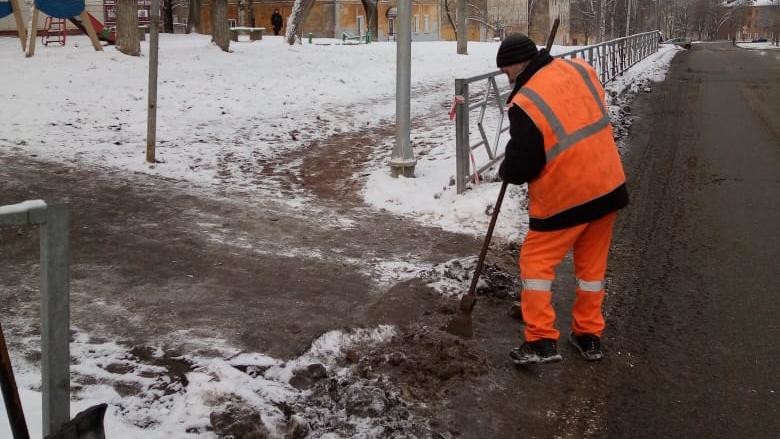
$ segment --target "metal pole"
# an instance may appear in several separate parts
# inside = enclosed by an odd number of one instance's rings
[[[150,35],[149,79],[147,134],[147,149],[146,160],[151,163],[155,163],[156,129],[157,91],[158,57],[159,35],[159,0],[152,0],[151,6]]]
[[[67,207],[63,205],[50,205],[46,210],[46,220],[40,232],[41,268],[41,326],[43,425],[43,437],[57,432],[62,425],[70,420],[70,396],[69,367],[70,363],[69,338],[69,222]]]
[[[396,177],[400,175],[407,177],[414,177],[414,171],[416,163],[413,153],[410,140],[410,94],[411,72],[411,0],[399,0],[397,8],[398,14],[397,53],[396,76],[396,142],[394,146],[390,162],[392,175]]]
[[[455,79],[455,92],[456,96],[463,96],[464,100],[456,104],[456,190],[458,194],[462,193],[466,188],[466,181],[468,174],[468,157],[470,144],[468,132],[468,107],[465,103],[465,98],[468,94],[468,83],[463,79]],[[466,122],[464,125],[464,118]]]

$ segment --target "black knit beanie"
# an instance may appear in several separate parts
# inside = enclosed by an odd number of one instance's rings
[[[506,37],[502,42],[498,50],[496,59],[496,63],[499,68],[524,62],[534,57],[538,52],[536,45],[529,37],[521,33],[513,33]]]

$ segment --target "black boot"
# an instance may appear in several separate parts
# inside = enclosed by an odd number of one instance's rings
[[[591,334],[576,335],[571,331],[568,338],[571,345],[575,347],[580,353],[583,358],[588,361],[597,361],[603,359],[603,352],[601,348],[600,339],[598,336]]]
[[[510,353],[510,357],[515,365],[525,365],[561,361],[562,357],[557,350],[557,341],[550,339],[541,339],[536,341],[523,343],[520,347],[513,349]]]

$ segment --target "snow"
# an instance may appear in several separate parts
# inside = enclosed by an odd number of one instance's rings
[[[12,215],[25,214],[32,210],[46,209],[46,203],[42,200],[29,200],[23,202],[11,205],[4,206],[0,206],[0,216],[7,215]]]
[[[0,38],[0,101],[0,152],[75,165],[102,168],[114,172],[150,174],[182,181],[194,191],[226,190],[276,194],[273,180],[255,182],[255,172],[238,172],[238,167],[302,149],[316,139],[395,123],[395,46],[391,43],[342,46],[338,40],[315,39],[316,44],[286,45],[281,37],[269,36],[256,43],[231,43],[232,53],[223,53],[211,44],[207,35],[163,35],[160,41],[157,164],[145,163],[147,57],[127,57],[108,46],[103,53],[93,51],[86,37],[69,37],[67,47],[39,47],[34,58],[24,58],[15,38]],[[205,430],[211,412],[233,394],[257,408],[267,423],[278,430],[283,415],[275,403],[300,399],[302,392],[288,384],[295,368],[319,361],[334,375],[348,373],[334,361],[353,343],[378,343],[392,336],[394,328],[380,328],[329,332],[313,342],[311,349],[297,359],[279,360],[258,352],[239,352],[220,339],[198,340],[186,331],[161,336],[187,343],[189,353],[176,357],[158,345],[147,359],[131,355],[121,340],[96,341],[78,330],[72,344],[74,393],[71,414],[103,401],[110,404],[106,418],[107,438],[214,437]],[[467,77],[494,71],[497,42],[469,43],[469,56],[456,55],[454,42],[413,43],[412,90],[412,140],[417,156],[416,178],[391,178],[386,163],[393,139],[377,139],[378,158],[368,166],[362,194],[366,204],[449,230],[483,236],[500,186],[487,172],[485,181],[459,196],[449,182],[454,173],[454,123],[447,118],[455,77]],[[11,353],[32,438],[41,437],[40,369],[17,350]],[[662,81],[677,48],[664,47],[607,87],[616,95],[624,90],[645,91],[650,81]],[[499,216],[495,240],[508,242],[521,240],[527,228],[524,187],[511,186]],[[445,270],[406,259],[395,261],[372,260],[372,273],[381,284],[412,277],[426,270]],[[212,239],[220,241],[237,234],[236,245],[251,245],[235,231],[220,230],[218,221],[197,224]],[[192,363],[185,387],[156,362],[164,360]],[[308,206],[331,227],[350,227],[354,219]],[[319,249],[272,249],[280,254],[318,254]],[[283,199],[292,206],[306,205],[307,193]],[[11,437],[7,418],[0,415],[0,437]],[[236,368],[247,365],[264,372],[254,377]],[[37,340],[24,340],[25,349],[36,350]],[[433,283],[438,290],[454,290],[453,285]],[[122,396],[117,385],[138,390]],[[553,54],[572,50],[568,47],[553,47]],[[489,127],[497,122],[495,113],[486,120]],[[484,160],[486,152],[477,150],[475,160]],[[200,354],[199,344],[213,355]],[[503,76],[498,85],[507,87]]]
[[[776,6],[780,5],[780,0],[726,0],[723,4],[723,6],[731,7],[736,6],[760,7],[767,6]]]
[[[375,126],[395,117],[395,44],[341,45],[334,40],[321,40],[320,44],[286,45],[281,38],[272,36],[255,43],[232,43],[233,53],[225,53],[212,46],[207,35],[162,35],[160,40],[158,101],[158,164],[151,166],[144,161],[145,155],[148,58],[125,56],[108,46],[103,53],[92,50],[86,37],[72,37],[66,47],[39,48],[34,58],[24,59],[15,38],[0,38],[0,50],[5,64],[0,72],[0,98],[5,104],[0,109],[3,125],[0,147],[15,146],[44,158],[120,168],[127,171],[148,173],[204,184],[226,183],[218,177],[220,159],[224,157],[259,159],[303,146],[306,142],[358,127]],[[413,118],[439,102],[438,87],[450,88],[455,74],[475,74],[494,68],[495,43],[472,44],[468,63],[457,57],[451,43],[435,42],[414,44],[412,87],[423,94],[412,106]],[[247,187],[247,181],[229,181],[239,187]],[[147,53],[147,43],[142,43],[142,52]]]
[[[776,46],[770,41],[766,42],[756,43],[747,42],[737,43],[737,46],[748,49],[761,50],[780,50],[780,46]]]
[[[162,34],[160,50],[157,165],[145,163],[147,57],[127,57],[108,46],[103,53],[93,51],[86,37],[72,37],[66,47],[40,48],[32,59],[24,58],[14,38],[0,38],[0,51],[5,61],[0,77],[0,98],[7,104],[0,108],[0,120],[4,120],[0,147],[47,159],[165,176],[201,187],[224,187],[240,190],[275,190],[273,181],[255,182],[253,172],[228,172],[224,178],[219,170],[253,164],[334,134],[395,123],[395,45],[387,42],[368,45],[341,45],[339,40],[319,39],[313,44],[288,46],[281,37],[270,36],[257,43],[232,43],[233,53],[223,53],[211,44],[208,36]],[[416,178],[390,178],[385,161],[375,163],[364,188],[365,202],[445,229],[483,235],[499,186],[493,182],[476,185],[464,195],[456,196],[449,180],[454,174],[454,124],[446,118],[455,79],[495,71],[496,42],[469,43],[469,57],[455,55],[454,42],[413,43],[412,64],[412,121],[430,119],[426,127],[412,131],[412,145],[433,145],[424,157],[417,158]],[[497,240],[514,241],[522,238],[527,227],[522,189],[511,188],[495,232]],[[675,50],[664,46],[659,53],[647,59],[609,86],[618,93],[636,81],[640,72],[659,81]],[[288,204],[302,206],[304,195],[283,200]],[[384,139],[379,146],[390,151],[392,139]],[[553,54],[569,51],[571,47],[553,47]],[[477,150],[475,160],[483,162],[486,152]],[[497,123],[495,114],[486,125]],[[508,86],[502,75],[499,86]]]
[[[109,405],[105,420],[106,436],[113,439],[136,439],[141,437],[150,439],[187,438],[214,438],[214,434],[206,431],[210,414],[229,400],[241,399],[259,411],[265,424],[278,436],[284,425],[284,416],[278,405],[283,402],[291,403],[306,393],[291,386],[289,381],[295,369],[314,363],[321,363],[334,375],[339,376],[348,373],[335,363],[350,346],[380,343],[395,335],[395,329],[387,325],[371,329],[357,329],[349,331],[331,331],[318,338],[307,352],[297,358],[287,362],[261,354],[239,352],[222,341],[202,340],[203,345],[218,346],[223,358],[188,354],[177,358],[191,362],[193,371],[186,373],[187,387],[171,380],[165,373],[166,369],[136,358],[118,341],[94,342],[84,333],[77,331],[71,346],[71,356],[77,359],[71,370],[72,388],[71,416],[103,401]],[[41,438],[42,398],[40,391],[40,371],[37,366],[21,360],[22,356],[12,350],[11,355],[27,424],[32,438]],[[271,367],[264,373],[256,376],[243,372],[235,366],[253,366],[261,369]],[[11,437],[7,416],[0,416],[0,437]],[[131,396],[122,396],[115,390],[118,385],[137,389]],[[158,359],[164,356],[163,348],[157,348],[153,354]]]

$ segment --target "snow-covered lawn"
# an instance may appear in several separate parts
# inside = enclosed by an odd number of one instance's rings
[[[265,37],[261,42],[232,43],[233,54],[223,53],[213,46],[207,36],[161,35],[158,126],[158,164],[145,163],[147,57],[126,57],[110,46],[102,53],[94,52],[85,37],[69,37],[67,47],[38,48],[35,58],[25,59],[15,38],[0,38],[0,151],[65,163],[152,174],[191,182],[195,191],[228,185],[237,190],[254,189],[252,179],[225,181],[219,177],[218,159],[227,155],[252,158],[273,157],[334,133],[356,131],[394,122],[395,46],[389,43],[344,46],[333,40],[315,40],[315,44],[287,46],[280,37]],[[209,414],[224,394],[243,394],[272,424],[280,422],[281,412],[275,403],[291,403],[303,393],[288,384],[293,367],[317,361],[339,374],[331,359],[352,342],[382,341],[392,332],[390,327],[351,333],[327,333],[301,358],[286,362],[250,352],[236,358],[238,352],[216,340],[209,344],[221,347],[224,360],[189,355],[182,358],[194,366],[186,391],[162,392],[154,366],[129,357],[125,347],[112,341],[95,343],[85,334],[79,334],[71,349],[79,362],[74,374],[93,377],[97,382],[79,385],[72,409],[73,413],[99,402],[110,402],[106,423],[111,439],[214,436],[205,430]],[[493,203],[500,184],[484,182],[459,197],[449,182],[454,173],[454,125],[447,117],[454,79],[494,71],[497,43],[469,43],[469,56],[456,56],[454,41],[413,44],[412,89],[413,145],[424,145],[425,155],[418,157],[415,179],[390,179],[387,164],[379,161],[370,164],[363,193],[366,203],[436,226],[482,235],[488,225],[487,207]],[[678,49],[666,47],[608,86],[615,96],[626,88],[647,92],[649,81],[663,81],[668,65]],[[17,377],[33,437],[40,437],[40,369],[14,355]],[[514,187],[503,209],[497,239],[520,240],[524,232],[523,190]],[[117,380],[142,389],[148,400],[121,396],[112,386]],[[272,367],[261,381],[236,370],[231,361],[242,361],[241,366]],[[0,416],[0,437],[11,437],[6,417]],[[119,363],[121,372],[106,374],[105,366]],[[621,117],[617,97],[611,107],[613,117]],[[391,148],[387,140],[378,138],[376,147]],[[554,54],[571,48],[555,47]]]
[[[746,42],[737,42],[737,46],[744,48],[750,49],[761,50],[780,50],[780,46],[776,46],[771,42],[762,42],[758,43]]]

